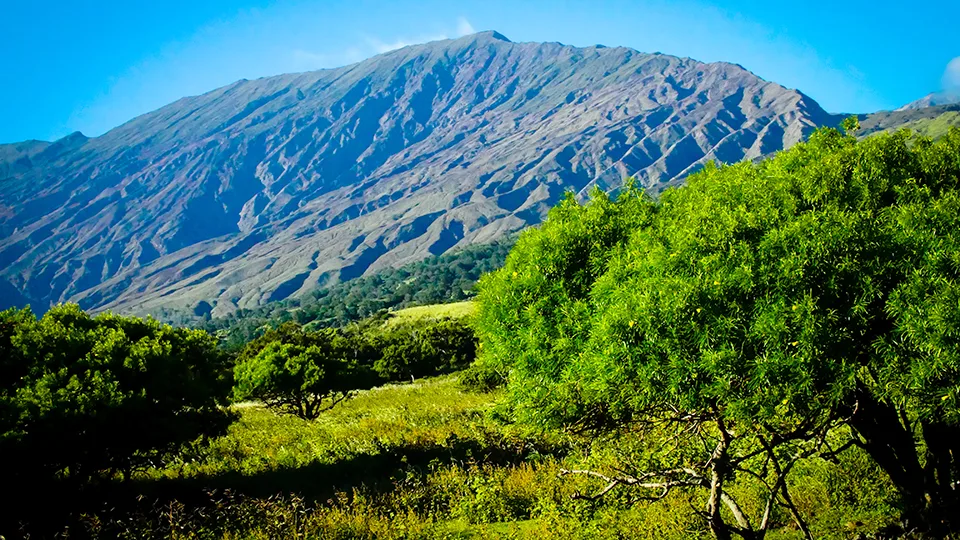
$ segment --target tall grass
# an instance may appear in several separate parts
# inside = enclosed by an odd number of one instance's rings
[[[561,468],[587,467],[600,469],[616,465],[633,442],[615,438],[579,439],[559,433],[538,434],[495,420],[497,393],[477,394],[462,390],[452,375],[409,384],[388,386],[365,392],[312,422],[275,414],[254,404],[240,405],[241,418],[227,434],[169,467],[142,472],[128,492],[143,494],[135,504],[120,505],[113,511],[89,512],[72,532],[77,536],[142,538],[146,537],[219,539],[300,538],[704,538],[707,533],[697,512],[704,507],[704,493],[676,491],[658,502],[636,502],[637,492],[621,488],[596,501],[572,499],[574,492],[591,493],[602,487],[587,478],[557,477]],[[792,480],[792,493],[820,539],[875,534],[895,518],[890,491],[873,465],[857,452],[845,453],[842,465],[813,459],[804,463]],[[800,538],[788,515],[781,515],[771,538]]]

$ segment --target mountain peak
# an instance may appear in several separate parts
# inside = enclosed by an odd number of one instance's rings
[[[500,32],[488,31],[389,52],[343,68],[273,76],[234,84],[177,101],[87,142],[79,133],[56,142],[0,147],[0,310],[15,300],[42,309],[62,301],[78,301],[87,309],[159,314],[211,305],[215,316],[306,293],[316,288],[477,242],[487,242],[539,222],[567,190],[584,195],[595,186],[610,191],[632,175],[653,194],[713,161],[750,160],[794,144],[830,118],[813,101],[743,70],[664,55],[659,57],[619,47],[605,50],[531,42],[513,44]]]
[[[455,42],[472,43],[487,43],[497,41],[507,43],[513,43],[505,35],[493,30],[487,30],[463,36],[454,40]]]
[[[901,111],[917,109],[942,105],[948,105],[960,103],[960,91],[945,91],[932,93],[920,99],[907,104],[897,109],[897,111]]]
[[[502,34],[494,30],[479,32],[476,37],[480,37],[507,42],[511,42],[512,41]]]

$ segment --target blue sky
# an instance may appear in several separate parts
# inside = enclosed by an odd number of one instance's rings
[[[942,88],[945,81],[960,85],[960,53],[960,1],[925,2],[918,10],[903,2],[845,0],[792,2],[644,1],[483,0],[478,2],[327,0],[165,0],[160,2],[68,0],[29,2],[6,0],[0,10],[0,143],[35,138],[53,140],[78,129],[91,137],[186,95],[195,95],[240,79],[345,65],[401,45],[489,29],[498,30],[514,41],[556,41],[579,46],[601,44],[741,64],[762,77],[808,93],[831,112],[864,112],[894,108]]]

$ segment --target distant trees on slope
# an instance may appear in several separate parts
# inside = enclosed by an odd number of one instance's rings
[[[449,254],[433,257],[395,269],[389,267],[369,277],[362,277],[319,290],[306,298],[276,302],[255,310],[242,309],[226,317],[204,321],[199,327],[222,335],[228,348],[238,349],[264,332],[266,328],[289,322],[318,327],[338,327],[373,316],[383,310],[419,305],[460,301],[472,297],[474,285],[481,275],[501,267],[513,243],[512,237],[494,243],[473,245]]]
[[[654,499],[672,489],[706,489],[706,519],[717,538],[762,538],[774,511],[788,511],[807,538],[811,536],[789,494],[791,468],[803,456],[831,458],[852,444],[865,449],[898,488],[903,504],[903,529],[941,536],[960,530],[960,500],[956,489],[960,436],[960,130],[955,129],[937,142],[900,132],[860,140],[826,128],[792,149],[759,164],[708,167],[654,201],[632,187],[613,201],[597,190],[585,206],[569,197],[552,210],[543,226],[523,233],[502,269],[480,280],[477,322],[482,348],[478,367],[507,378],[512,416],[541,426],[600,431],[638,429],[654,434],[651,459],[616,472],[568,471],[605,480],[600,495],[619,485],[634,485]],[[767,499],[759,508],[742,507],[726,485],[735,478],[754,482]]]

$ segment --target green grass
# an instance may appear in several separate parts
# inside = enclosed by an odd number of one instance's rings
[[[936,139],[944,135],[953,127],[960,127],[960,112],[953,111],[944,113],[934,118],[917,120],[906,124],[902,127],[915,131],[920,134],[926,136]]]
[[[443,304],[436,304],[421,306],[417,306],[394,311],[390,321],[400,322],[407,320],[415,320],[427,318],[440,318],[444,317],[455,318],[461,318],[471,316],[475,311],[475,306],[473,302],[469,301]]]
[[[131,491],[144,494],[133,510],[88,515],[84,524],[90,534],[101,537],[230,538],[699,538],[708,535],[694,509],[703,507],[704,491],[675,491],[663,500],[633,504],[634,491],[618,488],[597,502],[571,499],[575,492],[591,493],[603,486],[587,478],[557,477],[561,468],[611,469],[632,447],[627,438],[574,439],[559,433],[539,434],[495,420],[499,393],[480,394],[462,391],[453,375],[375,389],[361,393],[313,422],[276,414],[253,403],[236,408],[241,417],[226,434],[166,468],[142,472]],[[818,538],[847,538],[877,530],[891,521],[890,491],[876,480],[876,470],[859,455],[849,454],[843,467],[810,459],[793,480],[792,495],[810,520]],[[769,538],[800,538],[787,516],[781,513]]]

